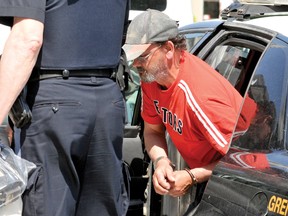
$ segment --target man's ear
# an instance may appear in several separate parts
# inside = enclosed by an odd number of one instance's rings
[[[173,52],[171,50],[166,53],[166,56],[170,61],[173,57]]]
[[[168,48],[166,48],[168,51],[166,54],[167,59],[171,59],[170,60],[173,58],[174,52],[174,44],[170,41],[169,40],[166,44],[166,47]]]

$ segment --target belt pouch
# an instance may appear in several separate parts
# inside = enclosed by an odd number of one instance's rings
[[[25,87],[17,98],[13,105],[8,114],[10,119],[17,128],[21,128],[25,125],[31,121],[32,117],[32,113],[26,101],[26,100]]]

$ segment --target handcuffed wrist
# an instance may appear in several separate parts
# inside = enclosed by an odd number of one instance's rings
[[[192,182],[192,185],[196,185],[198,182],[195,176],[190,169],[186,168],[185,167],[185,171],[187,171],[187,172],[191,178]]]
[[[174,163],[172,163],[168,157],[164,156],[161,156],[157,158],[156,159],[153,163],[153,166],[155,170],[157,166],[157,164],[158,162],[163,159],[167,159],[169,161],[169,165],[171,166],[174,171],[176,167]]]

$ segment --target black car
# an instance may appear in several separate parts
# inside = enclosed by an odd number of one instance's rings
[[[288,117],[287,113],[288,75],[288,30],[287,26],[288,20],[288,1],[267,0],[257,4],[256,0],[245,0],[247,1],[233,4],[221,12],[222,20],[208,21],[193,24],[180,28],[181,34],[185,34],[189,51],[205,61],[226,78],[240,93],[243,97],[243,107],[248,107],[244,99],[251,98],[257,105],[254,117],[249,128],[244,135],[232,139],[230,149],[226,156],[218,163],[204,191],[201,202],[191,215],[233,215],[237,216],[282,215],[288,215],[288,146],[287,137]],[[193,199],[193,195],[197,186],[192,188],[190,193],[180,198],[173,198],[154,194],[152,182],[147,178],[151,177],[153,171],[149,165],[149,159],[143,147],[142,130],[142,120],[140,114],[140,107],[141,97],[139,89],[133,105],[133,116],[130,127],[139,129],[138,143],[141,147],[141,157],[132,158],[128,164],[132,175],[131,185],[132,202],[128,215],[142,215],[142,204],[144,208],[144,215],[182,215],[186,210],[189,204]],[[169,156],[176,164],[179,169],[183,168],[185,164],[176,149],[169,149]],[[138,200],[137,205],[133,201]]]

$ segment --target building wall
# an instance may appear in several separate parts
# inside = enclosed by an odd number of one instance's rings
[[[213,15],[208,13],[205,13],[203,12],[207,10],[204,10],[204,1],[205,1],[206,4],[214,4],[219,6],[219,8],[215,8],[214,11],[215,13],[215,10],[219,11],[219,15],[220,13],[220,12],[232,3],[233,3],[233,0],[196,0],[192,0],[192,4],[194,17],[194,22],[200,22],[198,21],[208,20],[217,17],[213,17]]]

